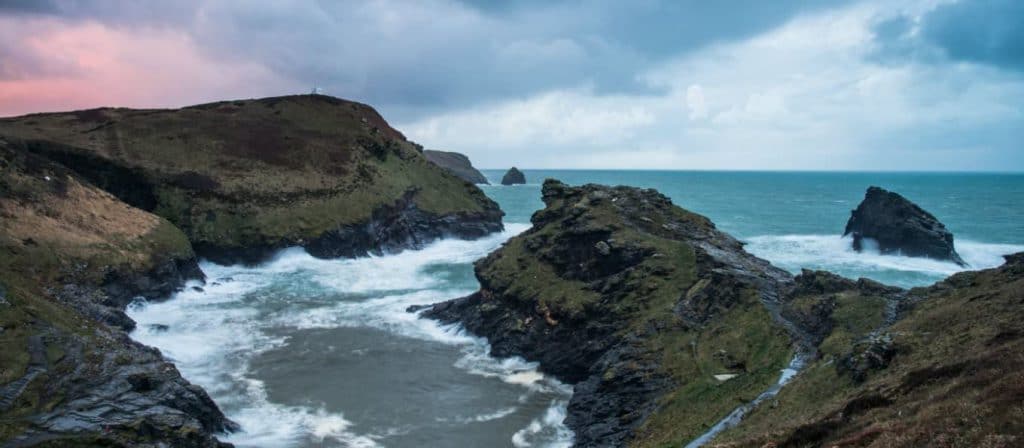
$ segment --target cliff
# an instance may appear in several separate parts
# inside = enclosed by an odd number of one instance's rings
[[[741,402],[752,399],[778,379],[779,372],[802,347],[794,341],[810,340],[778,313],[778,302],[793,282],[790,275],[745,252],[738,241],[717,229],[707,218],[675,207],[668,198],[652,190],[591,185],[573,188],[549,179],[542,188],[546,208],[533,214],[533,227],[475,265],[482,288],[471,296],[436,305],[424,315],[447,322],[460,322],[470,331],[489,338],[494,356],[520,356],[540,362],[540,369],[575,385],[566,423],[576,431],[577,446],[658,446],[692,440]],[[737,375],[725,382],[714,375]]]
[[[157,446],[159,442],[188,447],[220,447],[213,434],[234,428],[203,390],[183,379],[173,365],[163,359],[158,351],[132,341],[125,332],[135,325],[124,313],[124,308],[136,295],[157,299],[181,287],[186,279],[202,277],[187,237],[165,219],[129,206],[61,166],[31,153],[23,143],[0,138],[0,355],[0,440],[7,446],[45,445],[50,446]]]
[[[533,227],[474,265],[481,289],[469,296],[437,304],[422,314],[426,317],[463,324],[469,331],[488,338],[495,356],[521,356],[539,363],[543,371],[575,385],[566,422],[576,433],[576,446],[683,446],[698,440],[709,446],[778,447],[829,446],[1016,446],[1024,433],[1019,414],[1024,323],[1020,291],[1024,289],[1024,254],[1009,256],[1003,268],[957,274],[931,287],[904,290],[865,279],[851,280],[827,272],[805,271],[794,277],[745,252],[738,241],[717,229],[708,219],[681,209],[653,190],[592,185],[572,187],[550,180],[543,185],[544,208],[532,216]],[[793,374],[780,390],[780,370],[789,365]]]
[[[318,257],[353,256],[415,248],[443,236],[475,238],[501,229],[501,210],[478,189],[427,161],[416,144],[409,142],[369,106],[322,95],[303,95],[252,100],[220,102],[170,110],[140,110],[108,108],[0,119],[0,134],[26,140],[29,151],[56,161],[130,205],[163,217],[182,230],[200,255],[221,262],[258,262],[284,246],[301,245]]]
[[[490,184],[485,176],[474,167],[468,157],[460,153],[432,150],[425,150],[423,153],[427,160],[444,169],[467,182],[474,184]]]

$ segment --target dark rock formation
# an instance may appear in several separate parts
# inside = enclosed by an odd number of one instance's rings
[[[494,356],[519,356],[538,361],[543,371],[575,385],[566,423],[576,431],[577,446],[620,446],[642,440],[653,444],[689,441],[740,403],[739,384],[768,386],[791,357],[791,338],[810,341],[776,312],[782,297],[793,286],[790,275],[743,251],[741,243],[716,229],[708,219],[675,207],[669,199],[653,190],[591,185],[572,187],[549,179],[543,186],[544,209],[533,214],[533,227],[475,265],[482,289],[467,297],[439,304],[423,314],[446,322],[460,322],[470,331],[489,338]],[[744,380],[722,384],[712,375],[725,372],[739,373]],[[718,391],[713,395],[703,394],[708,387]],[[736,336],[741,331],[751,339]]]
[[[520,170],[515,167],[513,167],[506,172],[501,181],[501,185],[508,185],[525,184],[526,182],[525,176]]]
[[[868,189],[864,199],[852,213],[843,235],[852,235],[854,250],[861,251],[866,237],[877,242],[879,250],[883,253],[897,253],[907,256],[932,258],[940,260],[950,261],[966,267],[966,264],[954,249],[953,236],[935,217],[899,194],[873,186]]]
[[[161,218],[122,203],[61,166],[29,152],[23,145],[0,138],[0,217],[0,281],[5,287],[0,306],[0,427],[0,446],[156,446],[221,447],[214,434],[235,429],[203,390],[189,383],[158,351],[132,341],[125,332],[136,325],[123,313],[129,302],[139,295],[156,301],[181,288],[187,280],[203,278],[186,236]]]
[[[460,153],[434,150],[426,150],[422,152],[427,159],[433,163],[466,181],[475,184],[489,184],[487,178],[474,167],[468,157]]]
[[[500,209],[483,192],[425,159],[420,146],[408,140],[367,105],[321,95],[296,96],[213,103],[172,110],[101,109],[0,119],[0,133],[25,140],[30,151],[71,168],[80,176],[132,206],[160,215],[183,231],[200,255],[222,263],[262,261],[280,248],[291,246],[313,246],[312,252],[325,255],[359,255],[384,250],[394,251],[416,247],[439,236],[476,237],[502,228]]]

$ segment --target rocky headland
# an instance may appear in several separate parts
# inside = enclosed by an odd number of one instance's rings
[[[30,151],[61,164],[130,205],[165,218],[186,234],[200,256],[224,263],[258,263],[285,246],[302,246],[317,257],[355,256],[414,248],[441,237],[477,238],[501,229],[501,210],[477,188],[426,160],[420,147],[389,126],[373,107],[323,95],[301,95],[253,100],[219,102],[171,110],[142,110],[107,108],[0,119],[0,134],[23,139]]]
[[[468,182],[475,184],[489,184],[487,178],[474,167],[468,157],[460,153],[434,150],[424,150],[423,153],[427,160],[450,172],[460,178]]]
[[[132,341],[125,332],[135,325],[123,312],[128,303],[138,296],[160,299],[183,285],[185,280],[203,278],[186,235],[164,219],[121,202],[64,167],[31,153],[23,143],[0,139],[0,288],[3,292],[0,301],[0,440],[7,446],[154,446],[222,447],[213,434],[235,428],[202,389],[188,382],[155,350]]]
[[[862,251],[867,238],[877,243],[879,251],[884,254],[898,254],[915,257],[924,257],[953,262],[963,266],[967,265],[954,248],[954,237],[936,217],[897,193],[888,191],[879,187],[872,186],[868,188],[863,201],[852,211],[843,235],[852,235],[854,250]]]
[[[501,183],[503,185],[512,185],[525,184],[526,180],[525,175],[520,170],[515,167],[512,167],[506,172],[502,178]]]
[[[502,211],[476,187],[429,162],[418,147],[393,130],[371,107],[319,94],[206,104],[174,110],[98,109],[0,119],[0,401],[0,444],[6,446],[226,447],[215,435],[236,429],[201,388],[186,381],[158,350],[136,343],[125,333],[136,326],[124,310],[137,297],[160,301],[192,280],[203,281],[196,256],[226,263],[262,261],[280,248],[299,245],[317,257],[348,257],[418,248],[440,237],[477,238],[501,229]]]
[[[533,214],[533,227],[474,265],[481,289],[473,295],[434,305],[423,316],[460,324],[489,340],[495,356],[520,356],[539,362],[541,370],[575,385],[566,422],[576,433],[576,446],[683,446],[703,435],[739,407],[745,407],[780,380],[780,370],[789,365],[800,370],[778,393],[755,406],[741,419],[712,434],[710,446],[921,446],[952,440],[959,446],[1011,446],[1024,432],[1024,425],[1012,421],[1014,398],[1024,391],[1015,379],[1020,359],[1009,355],[1023,342],[1019,291],[1024,281],[1024,255],[1011,256],[1003,268],[959,274],[932,287],[904,290],[864,279],[850,280],[827,272],[805,271],[795,277],[745,252],[740,242],[718,230],[708,219],[677,207],[655,190],[591,185],[572,187],[549,179],[543,186],[544,209]],[[967,423],[973,414],[984,415],[983,423]],[[957,401],[966,393],[970,402]]]

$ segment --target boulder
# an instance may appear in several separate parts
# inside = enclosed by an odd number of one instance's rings
[[[487,178],[474,167],[468,157],[460,153],[434,150],[425,150],[423,153],[427,160],[444,169],[454,175],[468,182],[475,184],[489,184]]]
[[[525,175],[519,170],[515,167],[510,168],[503,177],[501,183],[503,185],[508,185],[525,184],[526,182]]]
[[[853,210],[845,228],[844,235],[853,235],[853,249],[860,251],[865,247],[865,239],[870,239],[877,243],[879,251],[884,254],[898,254],[915,257],[924,257],[953,262],[961,266],[967,265],[955,250],[952,233],[930,213],[898,194],[872,185],[867,191],[864,199],[857,208]]]

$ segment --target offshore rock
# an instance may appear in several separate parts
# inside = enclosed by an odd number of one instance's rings
[[[967,265],[955,250],[952,233],[931,214],[899,194],[873,186],[868,188],[864,199],[856,209],[852,211],[843,235],[852,235],[854,250],[861,251],[865,247],[865,239],[870,239],[876,242],[880,251],[885,254],[895,253],[915,257],[924,257],[953,262],[962,266]]]
[[[520,170],[515,167],[513,167],[506,172],[501,181],[501,185],[508,185],[525,184],[526,182],[525,176]]]

